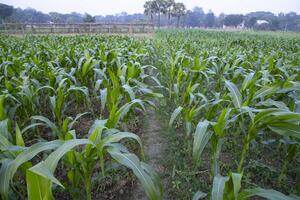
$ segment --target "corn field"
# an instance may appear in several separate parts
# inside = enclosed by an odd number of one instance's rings
[[[299,152],[300,136],[300,36],[292,33],[243,33],[191,30],[164,30],[156,32],[154,38],[137,38],[125,36],[28,36],[20,38],[0,34],[0,189],[1,199],[28,199],[33,200],[64,199],[107,199],[103,196],[110,185],[117,185],[120,180],[128,179],[141,185],[148,199],[165,199],[167,195],[171,199],[188,199],[241,200],[246,199],[295,200],[300,198],[300,156]],[[160,176],[147,162],[143,141],[138,132],[143,130],[143,119],[150,109],[155,109],[163,112],[165,128],[162,132],[171,132],[176,139],[177,148],[174,154],[182,162],[178,166],[174,160],[166,170],[169,184],[163,183]],[[192,181],[193,188],[186,188],[183,181],[178,183],[178,176],[188,180],[190,175],[178,175],[179,170],[188,170],[195,172],[187,182]],[[167,150],[172,144],[171,140],[165,144]]]

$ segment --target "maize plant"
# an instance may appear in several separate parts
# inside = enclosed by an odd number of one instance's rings
[[[94,189],[105,185],[104,181],[108,177],[118,177],[120,172],[128,172],[135,175],[150,199],[163,199],[163,189],[159,178],[155,171],[144,162],[144,146],[139,136],[129,129],[151,107],[167,104],[166,111],[170,127],[178,129],[178,146],[175,153],[182,153],[187,162],[179,165],[194,170],[195,177],[185,177],[184,181],[172,181],[181,192],[192,191],[186,199],[190,199],[192,193],[201,190],[195,194],[194,199],[204,198],[219,199],[248,199],[254,196],[270,199],[297,199],[300,194],[299,146],[300,140],[300,57],[299,36],[291,33],[283,35],[275,33],[238,33],[215,31],[185,30],[164,30],[155,32],[155,38],[136,38],[124,36],[27,36],[22,38],[0,35],[0,191],[1,199],[54,199],[62,191],[66,192],[74,199],[94,199]],[[185,188],[183,182],[195,178],[200,182],[204,176],[208,178],[205,183],[208,188]],[[173,165],[172,178],[176,179],[177,166]],[[201,175],[204,167],[210,174]],[[274,186],[276,190],[267,189]]]
[[[226,153],[235,151],[240,152],[232,163],[227,165],[233,171],[237,171],[241,174],[249,172],[248,159],[253,151],[263,148],[283,148],[287,155],[280,158],[282,166],[278,168],[277,178],[282,182],[286,180],[287,174],[294,170],[294,166],[288,163],[298,164],[300,127],[299,112],[300,84],[299,69],[299,38],[294,36],[286,37],[277,37],[270,35],[254,35],[242,33],[234,33],[168,30],[170,31],[160,31],[155,45],[159,47],[158,51],[160,56],[157,62],[161,75],[162,84],[168,89],[169,103],[174,109],[170,115],[169,126],[179,128],[180,132],[184,132],[182,140],[183,147],[190,156],[196,169],[200,167],[204,159],[203,152],[210,148],[210,158],[211,178],[215,185],[216,176],[223,184],[223,192],[225,181],[236,179],[236,176],[225,177],[220,178],[221,171],[220,166],[220,161],[224,152],[223,148],[230,145],[232,149],[226,149]],[[229,189],[234,189],[235,195],[227,196],[231,192],[226,192],[222,195],[215,196],[214,188],[210,199],[246,199],[254,195],[260,195],[268,199],[272,191],[267,191],[260,189],[255,189],[247,194],[238,197],[236,189],[231,184]],[[293,192],[299,194],[299,184],[295,184]],[[292,199],[295,197],[285,197],[281,194],[274,192],[284,199]],[[195,199],[207,196],[200,192]],[[238,185],[243,181],[240,174],[240,179]]]
[[[161,86],[160,82],[157,77],[157,69],[149,63],[150,57],[144,44],[149,43],[146,39],[139,39],[117,36],[112,37],[96,36],[65,37],[55,36],[26,37],[21,39],[1,35],[0,76],[0,167],[0,187],[1,199],[54,199],[57,194],[58,187],[65,189],[75,199],[92,199],[95,188],[95,176],[104,180],[107,176],[111,176],[113,169],[121,171],[126,167],[137,177],[144,189],[147,196],[151,199],[162,199],[163,189],[159,178],[155,171],[144,162],[144,148],[141,140],[138,135],[124,130],[119,130],[121,123],[129,122],[135,118],[138,110],[145,112],[148,106],[155,107],[154,99],[163,97],[160,93],[153,91]],[[85,132],[78,133],[78,129],[87,116],[94,121]],[[65,174],[65,178],[57,176],[57,172]]]

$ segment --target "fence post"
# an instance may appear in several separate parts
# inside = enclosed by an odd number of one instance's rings
[[[133,30],[132,25],[131,23],[129,26],[129,34],[133,34]]]
[[[22,30],[23,36],[25,32],[24,29],[24,24],[21,24]]]
[[[4,32],[7,33],[6,24],[5,22],[4,25]]]

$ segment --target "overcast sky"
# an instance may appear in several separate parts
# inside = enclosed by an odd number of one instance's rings
[[[98,15],[115,14],[124,11],[131,14],[134,13],[143,12],[143,5],[146,0],[0,0],[1,3],[12,5],[15,7],[26,8],[30,7],[42,11],[46,13],[54,11],[62,13],[69,13],[73,11],[81,13],[89,13],[93,15]],[[182,2],[186,5],[188,9],[192,9],[193,7],[198,6],[203,8],[206,13],[210,8],[214,13],[219,14],[222,12],[226,14],[232,13],[237,14],[244,14],[253,11],[270,11],[275,13],[284,12],[286,13],[292,11],[300,13],[300,0],[174,0],[177,2]]]

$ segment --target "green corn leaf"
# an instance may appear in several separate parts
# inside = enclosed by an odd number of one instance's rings
[[[55,178],[53,174],[46,165],[44,161],[41,161],[41,162],[34,166],[29,169],[30,172],[35,173],[35,174],[47,179],[48,179],[52,182],[64,188],[64,186]]]
[[[29,130],[38,126],[42,126],[46,124],[43,123],[35,123],[31,124],[27,126],[23,129],[22,130],[21,132],[22,134]]]
[[[26,173],[26,179],[27,187],[28,199],[31,200],[54,200],[51,189],[51,181],[46,179],[45,178],[30,170],[27,170]]]
[[[207,194],[200,191],[197,191],[193,197],[193,199],[191,200],[195,200],[204,199],[207,195]]]
[[[75,147],[80,145],[93,144],[90,140],[86,139],[74,139],[72,140],[68,140],[55,151],[49,155],[45,161],[45,165],[49,168],[49,170],[53,173],[56,168],[57,165],[59,160],[63,157],[62,156]]]
[[[203,121],[205,122],[199,122],[197,126],[196,130],[194,134],[193,149],[193,156],[194,162],[197,162],[199,160],[202,153],[212,134],[211,132],[207,131],[207,130],[209,123],[208,121]]]
[[[149,175],[150,175],[152,179],[156,186],[156,191],[160,190],[159,191],[159,199],[162,199],[163,198],[164,190],[162,182],[159,175],[157,174],[155,170],[153,170],[151,166],[146,163],[142,162],[141,161],[141,166],[144,171]]]
[[[30,160],[34,157],[41,152],[58,148],[62,143],[61,141],[57,140],[49,142],[41,142],[33,145],[29,148],[21,153],[13,160],[9,162],[6,166],[2,165],[0,171],[0,192],[1,194],[5,194],[7,193],[9,188],[9,184],[17,170],[21,165]]]
[[[252,72],[253,73],[249,73],[245,78],[241,88],[241,91],[245,91],[248,87],[252,81],[253,79],[254,73]]]
[[[217,175],[219,176],[215,176],[213,182],[213,186],[212,190],[211,199],[216,200],[223,200],[224,191],[225,187],[225,183],[230,179],[228,177],[224,177]]]
[[[215,132],[218,136],[219,137],[223,137],[225,133],[224,131],[226,127],[229,122],[228,119],[230,115],[231,109],[226,108],[222,110],[221,114],[218,119],[217,123],[213,126],[213,128]]]
[[[262,101],[256,104],[256,106],[261,106],[272,107],[276,107],[282,110],[290,111],[289,110],[289,109],[285,103],[281,101],[275,101],[271,99],[267,99],[266,101]]]
[[[263,98],[268,95],[270,95],[276,93],[276,92],[278,89],[278,87],[276,86],[266,86],[262,88],[255,93],[253,99]]]
[[[132,87],[128,85],[124,85],[121,87],[123,87],[126,92],[127,92],[130,97],[131,101],[135,99],[135,94]]]
[[[136,155],[128,153],[121,153],[116,151],[110,150],[108,150],[109,154],[118,162],[123,165],[131,169],[142,185],[148,197],[152,200],[157,200],[162,199],[162,194],[160,193],[161,189],[157,187],[161,184],[155,182],[156,180],[153,176],[151,172],[152,171],[147,171],[142,167],[140,162]]]
[[[44,124],[45,125],[49,127],[55,135],[58,135],[59,134],[59,130],[57,126],[47,118],[43,116],[32,116],[31,118],[35,120],[37,120],[43,122]]]
[[[7,119],[0,121],[0,135],[1,135],[7,139],[8,141],[11,137],[11,136],[8,130],[8,119]]]
[[[5,95],[0,95],[0,121],[2,121],[6,118],[5,105],[5,98],[6,100]]]
[[[105,107],[107,99],[107,88],[100,90],[100,94],[101,106],[102,111]]]
[[[224,192],[224,199],[227,200],[233,200],[238,198],[239,192],[241,188],[241,184],[242,176],[241,174],[233,173],[231,173],[229,177],[229,180],[226,182]]]
[[[2,134],[0,134],[0,150],[3,151],[8,147],[14,145],[12,144],[11,144],[7,138]]]
[[[183,109],[183,107],[179,106],[181,107],[176,108],[172,114],[169,122],[169,126],[171,127],[173,123],[178,116],[181,112]]]
[[[73,139],[65,142],[56,150],[48,156],[46,160],[41,162],[27,170],[26,177],[28,196],[29,199],[53,199],[52,190],[52,183],[55,183],[63,187],[61,183],[53,176],[54,172],[60,159],[72,149],[75,147],[80,145],[93,144],[90,140],[86,139]]]
[[[88,59],[87,59],[85,63],[83,65],[81,70],[82,76],[83,77],[85,77],[87,74],[91,69],[93,65],[92,61],[93,59],[93,57],[92,57]]]
[[[137,141],[140,146],[141,150],[142,157],[144,160],[144,154],[143,145],[141,140],[139,136],[135,134],[128,132],[120,132],[113,134],[109,135],[103,140],[103,144],[104,146],[108,146],[112,143],[116,143],[122,140],[123,139],[133,139]]]
[[[278,122],[280,123],[273,123],[267,126],[272,130],[272,131],[283,136],[288,136],[300,139],[300,125],[299,125],[288,123],[281,122],[283,123]]]
[[[256,189],[251,189],[243,190],[239,195],[238,200],[245,200],[251,198],[249,197],[258,196],[265,198],[269,200],[295,200],[295,198],[287,196],[275,190],[269,189],[270,190],[259,188],[254,188]]]
[[[144,106],[143,101],[139,99],[136,99],[132,101],[127,103],[117,110],[115,113],[111,112],[108,120],[106,125],[108,128],[112,128],[116,127],[120,120],[122,120],[129,111],[135,106],[139,106],[144,110],[145,110]]]
[[[83,94],[84,94],[87,99],[89,98],[89,92],[87,87],[77,87],[73,85],[68,89],[68,93],[71,92],[75,91],[73,92],[79,92]]]
[[[225,85],[230,92],[230,95],[232,99],[233,103],[236,108],[241,108],[243,103],[242,100],[242,96],[235,84],[234,84],[231,82],[226,80],[225,83]]]
[[[18,124],[16,124],[16,145],[24,147],[25,145],[21,132],[19,128]]]

